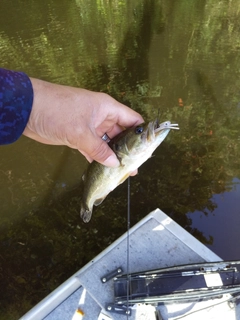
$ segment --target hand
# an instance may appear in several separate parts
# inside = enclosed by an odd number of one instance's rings
[[[115,154],[108,145],[108,144],[100,138],[106,133],[111,139],[117,134],[122,131],[123,127],[130,127],[142,123],[143,119],[139,114],[126,106],[118,102],[107,94],[94,92],[83,89],[70,87],[49,83],[44,81],[31,78],[34,92],[34,98],[33,105],[29,120],[23,134],[37,141],[48,144],[57,145],[65,145],[78,150],[90,161],[95,160],[105,165],[114,167],[120,164]]]

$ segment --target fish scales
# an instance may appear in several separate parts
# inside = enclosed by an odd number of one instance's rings
[[[179,129],[177,124],[172,124],[168,121],[159,124],[157,119],[148,123],[144,123],[139,125],[125,130],[111,140],[109,145],[115,153],[120,162],[120,166],[116,168],[107,167],[95,161],[90,164],[83,178],[84,182],[84,186],[81,204],[80,216],[81,216],[84,222],[89,222],[91,218],[94,204],[96,206],[102,203],[106,196],[120,184],[124,182],[129,176],[133,172],[141,166],[147,159],[151,157],[153,152],[161,143],[166,137],[171,129]]]

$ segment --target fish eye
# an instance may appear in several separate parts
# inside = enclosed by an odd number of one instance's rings
[[[137,126],[135,129],[135,133],[137,134],[141,134],[143,132],[144,128],[141,126]]]

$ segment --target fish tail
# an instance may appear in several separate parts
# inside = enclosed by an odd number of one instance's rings
[[[90,221],[92,214],[92,210],[87,209],[83,207],[82,207],[80,211],[80,215],[82,219],[85,223],[88,223]]]

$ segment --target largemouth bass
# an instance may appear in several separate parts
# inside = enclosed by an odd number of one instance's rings
[[[116,168],[107,167],[95,161],[90,164],[83,178],[84,182],[84,187],[81,206],[80,215],[84,222],[89,222],[91,218],[94,204],[96,206],[102,203],[106,196],[120,184],[124,182],[128,178],[130,174],[138,168],[149,158],[150,158],[153,152],[161,143],[166,137],[171,129],[179,129],[177,124],[172,124],[168,121],[159,124],[157,119],[147,124],[145,123],[125,130],[111,140],[109,145],[117,156],[120,162],[120,166]]]

